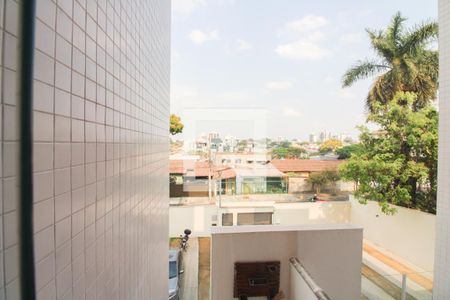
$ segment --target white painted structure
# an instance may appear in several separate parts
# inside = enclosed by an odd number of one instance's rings
[[[34,255],[36,275],[36,299],[168,299],[168,204],[169,200],[168,155],[170,72],[170,42],[171,2],[166,0],[108,1],[36,0],[33,107],[34,161],[33,167],[34,187]],[[0,1],[2,16],[0,23],[1,78],[2,78],[0,101],[2,137],[0,141],[0,176],[2,195],[0,202],[1,235],[0,252],[0,299],[20,300],[18,234],[18,126],[17,106],[20,34],[19,6],[30,1]]]
[[[447,0],[439,0],[439,49],[440,57],[439,62],[440,66],[439,77],[439,148],[437,206],[436,239],[434,278],[434,299],[449,299],[450,295],[450,225],[450,2]]]
[[[349,202],[320,202],[312,203],[308,202],[286,203],[276,203],[272,201],[259,201],[257,202],[228,202],[220,208],[213,204],[196,205],[170,206],[169,213],[170,217],[169,232],[170,237],[176,237],[183,233],[184,229],[188,228],[192,230],[192,236],[210,236],[211,232],[211,225],[216,223],[219,227],[222,223],[222,214],[229,213],[233,214],[234,225],[237,225],[237,215],[240,213],[257,212],[273,212],[272,222],[276,225],[290,225],[313,224],[340,223],[346,223],[350,222],[351,207]]]
[[[362,228],[347,224],[335,225],[278,226],[250,226],[218,227],[212,228],[211,277],[211,299],[218,300],[229,300],[233,298],[234,262],[280,261],[281,265],[280,276],[280,288],[285,294],[287,299],[296,299],[291,297],[291,280],[289,259],[294,256],[299,259],[318,285],[334,300],[353,300],[360,299],[361,285],[360,273],[362,254]]]
[[[211,236],[211,224],[222,225],[222,214],[233,213],[233,224],[237,226],[237,215],[241,213],[256,212],[273,213],[272,221],[274,225],[282,226],[316,224],[336,223],[340,224],[347,223],[355,224],[364,228],[364,238],[376,245],[388,251],[397,257],[415,265],[420,269],[429,272],[433,271],[435,243],[434,239],[436,230],[435,225],[436,216],[415,210],[396,206],[398,213],[390,217],[382,213],[377,202],[370,201],[365,205],[361,204],[351,196],[351,201],[339,202],[324,202],[276,203],[272,201],[253,201],[227,202],[220,208],[213,204],[207,205],[183,206],[171,206],[169,210],[170,216],[169,232],[171,237],[180,236],[186,227],[193,231],[193,236]]]
[[[291,263],[290,268],[290,295],[293,299],[316,300],[317,300],[317,298],[313,291],[309,288],[306,282],[301,276],[295,269],[295,268]]]
[[[358,225],[364,228],[364,237],[376,245],[385,249],[399,257],[414,264],[425,271],[432,272],[434,263],[435,229],[435,215],[408,208],[395,206],[397,213],[391,216],[383,214],[377,202],[370,201],[365,205],[361,204],[351,196],[351,223]]]

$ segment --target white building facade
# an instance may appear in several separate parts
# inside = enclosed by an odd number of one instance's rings
[[[147,1],[143,0],[131,1],[37,0],[34,75],[34,234],[37,299],[167,299],[167,279],[168,235],[168,143],[170,56],[170,1],[162,0]],[[16,95],[18,64],[19,3],[12,0],[0,1],[1,16],[0,23],[2,59],[1,64],[1,105],[2,113],[0,186],[2,191],[0,216],[3,235],[0,240],[0,299],[19,299],[20,292],[18,275],[17,185],[18,138],[16,110]]]
[[[437,211],[436,234],[435,258],[434,277],[433,300],[448,299],[450,296],[450,193],[450,92],[450,2],[447,0],[439,0],[439,42],[440,62],[439,95],[439,149],[438,180]]]

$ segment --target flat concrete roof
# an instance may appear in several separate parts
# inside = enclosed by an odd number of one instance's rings
[[[211,226],[211,235],[220,234],[252,233],[274,232],[295,231],[309,231],[350,230],[363,230],[363,227],[357,225],[349,224],[309,224],[305,225],[286,226],[280,225],[256,225],[234,226]]]

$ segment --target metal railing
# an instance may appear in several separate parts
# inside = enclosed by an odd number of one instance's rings
[[[296,257],[292,257],[291,259],[290,257],[290,262],[293,267],[296,271],[302,278],[306,284],[310,289],[316,297],[319,300],[331,300],[331,299],[321,287],[317,285],[317,284],[308,272]]]

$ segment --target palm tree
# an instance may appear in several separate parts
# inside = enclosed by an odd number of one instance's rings
[[[371,113],[376,109],[377,104],[385,104],[392,99],[397,91],[414,92],[418,95],[414,108],[419,109],[429,101],[435,99],[438,87],[438,52],[430,48],[437,41],[438,31],[438,24],[434,22],[427,22],[406,30],[403,25],[406,20],[399,11],[392,19],[391,23],[386,30],[366,30],[370,38],[371,44],[379,59],[359,61],[344,74],[342,81],[343,87],[349,87],[358,80],[376,76],[375,80],[366,99],[366,106]]]

